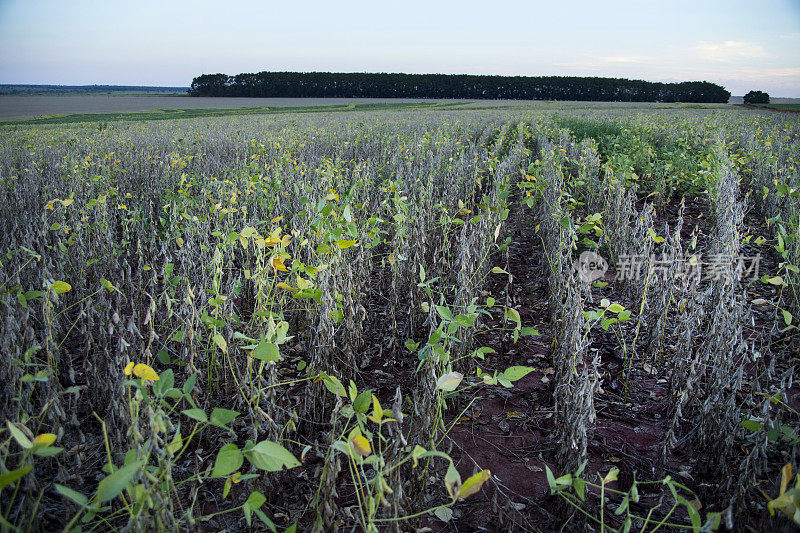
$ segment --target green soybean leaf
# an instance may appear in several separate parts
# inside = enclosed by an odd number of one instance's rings
[[[134,478],[141,469],[145,461],[136,461],[121,468],[106,477],[98,483],[97,496],[100,503],[108,502],[117,497]]]
[[[216,408],[212,410],[210,417],[210,424],[220,427],[224,429],[228,429],[227,424],[233,421],[240,413],[236,411],[231,410],[222,408]]]
[[[201,409],[196,408],[194,409],[183,410],[181,413],[188,417],[203,423],[207,422],[208,420],[206,413]]]
[[[21,429],[7,419],[6,424],[8,429],[14,439],[22,448],[26,449],[30,449],[33,445],[31,441]]]
[[[268,471],[280,471],[285,468],[290,469],[300,465],[300,462],[285,448],[277,443],[265,440],[260,442],[248,450],[244,454],[250,463],[258,469]]]
[[[531,372],[535,370],[533,367],[519,366],[510,366],[503,372],[502,376],[506,379],[513,382],[518,380],[524,377]]]
[[[762,427],[762,423],[753,420],[747,419],[749,420],[744,420],[739,424],[750,432],[754,432],[759,431]]]
[[[58,493],[67,498],[71,500],[75,503],[82,507],[88,504],[88,497],[81,493],[62,485],[58,484],[54,484],[54,487]]]
[[[0,475],[0,490],[9,485],[15,482],[23,477],[30,472],[34,465],[27,465]]]
[[[264,341],[258,344],[258,345],[252,352],[252,356],[256,359],[267,362],[277,362],[280,358],[280,353],[278,347],[273,343]]]
[[[343,385],[340,380],[336,377],[323,374],[322,379],[324,386],[332,393],[345,398],[347,394]]]
[[[516,323],[518,328],[521,328],[521,318],[519,312],[513,308],[507,307],[505,311],[505,319]]]
[[[449,308],[448,307],[436,305],[435,307],[437,312],[442,319],[447,320],[452,320],[453,318],[452,314]]]
[[[607,310],[616,314],[620,313],[626,309],[618,303],[612,303],[612,304],[608,306]]]
[[[154,393],[158,396],[162,396],[169,390],[174,387],[174,371],[171,369],[167,369],[160,374],[158,380],[153,383],[153,389]]]
[[[614,468],[607,473],[602,482],[603,486],[604,485],[612,481],[616,481],[618,479],[619,469],[615,468]]]
[[[257,491],[253,491],[250,495],[246,501],[242,508],[245,516],[246,521],[249,527],[251,524],[251,514],[256,510],[260,508],[266,501],[266,497],[261,493]]]
[[[371,390],[365,390],[358,395],[353,403],[353,409],[357,412],[362,413],[366,413],[369,408],[372,404],[372,394]]]
[[[585,486],[586,482],[582,478],[578,477],[573,477],[573,487],[578,495],[582,501],[585,501]]]
[[[453,510],[449,507],[439,507],[434,510],[434,515],[442,521],[445,522],[452,520],[453,514]]]
[[[220,478],[225,477],[237,471],[242,466],[244,458],[242,453],[236,445],[232,443],[227,443],[218,452],[212,472],[212,477]]]

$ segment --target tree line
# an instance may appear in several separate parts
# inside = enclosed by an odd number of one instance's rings
[[[770,104],[770,99],[769,94],[765,92],[751,90],[745,95],[743,99],[743,103],[748,105],[757,104]]]
[[[347,98],[421,98],[466,99],[555,100],[649,102],[712,102],[727,103],[731,93],[719,85],[708,82],[661,83],[619,78],[590,77],[463,75],[433,74],[297,72],[261,72],[232,75],[220,74],[204,74],[194,78],[189,92],[191,96]]]

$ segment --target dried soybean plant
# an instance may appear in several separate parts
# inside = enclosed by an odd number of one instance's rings
[[[572,261],[573,242],[576,238],[571,219],[562,206],[564,183],[562,169],[562,159],[556,146],[547,141],[541,141],[542,170],[539,175],[542,186],[539,216],[543,245],[548,258],[552,316],[552,320],[557,329],[553,352],[553,363],[556,370],[554,388],[555,425],[558,429],[556,437],[559,443],[559,465],[569,471],[576,470],[586,457],[589,427],[595,420],[594,396],[598,386],[597,358],[590,360],[588,354],[588,333],[587,322],[584,316],[583,290]]]
[[[665,451],[677,444],[678,428],[683,421],[698,427],[696,441],[708,458],[710,467],[725,471],[725,459],[731,452],[741,419],[741,407],[737,397],[742,388],[744,363],[749,348],[742,331],[746,314],[741,287],[742,274],[739,254],[744,207],[738,198],[738,178],[723,148],[718,145],[716,152],[717,162],[715,182],[712,186],[715,210],[715,225],[710,259],[711,279],[707,288],[699,289],[696,278],[686,280],[680,291],[678,328],[679,348],[673,361],[674,369],[672,376],[671,425],[667,434]],[[695,342],[696,337],[705,339],[699,346]]]

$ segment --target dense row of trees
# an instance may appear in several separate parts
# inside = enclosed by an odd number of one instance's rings
[[[546,77],[385,73],[259,72],[231,76],[224,74],[205,74],[194,78],[189,93],[194,96],[281,97],[330,97],[491,99],[670,102],[728,102],[731,93],[718,85],[707,82],[664,83],[616,78],[584,77]]]
[[[770,98],[768,93],[760,91],[753,91],[751,90],[744,96],[743,101],[744,104],[752,105],[753,104],[770,104]]]

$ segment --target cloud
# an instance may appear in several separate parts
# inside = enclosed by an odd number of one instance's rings
[[[745,59],[760,59],[770,57],[762,46],[755,43],[737,41],[725,41],[721,43],[714,43],[706,41],[701,41],[693,47],[693,51],[702,58],[708,60],[729,63]]]
[[[653,60],[648,58],[643,57],[629,56],[611,56],[609,57],[602,57],[598,59],[604,63],[645,63]]]
[[[760,70],[743,70],[741,75],[747,75],[755,77],[763,77],[767,78],[776,77],[800,77],[800,68],[788,67],[783,68],[775,68]]]
[[[655,63],[655,58],[642,56],[607,56],[585,55],[586,59],[578,61],[556,62],[552,66],[559,67],[581,69],[590,69],[594,70],[612,65],[627,64],[641,65],[642,64],[651,64]]]

